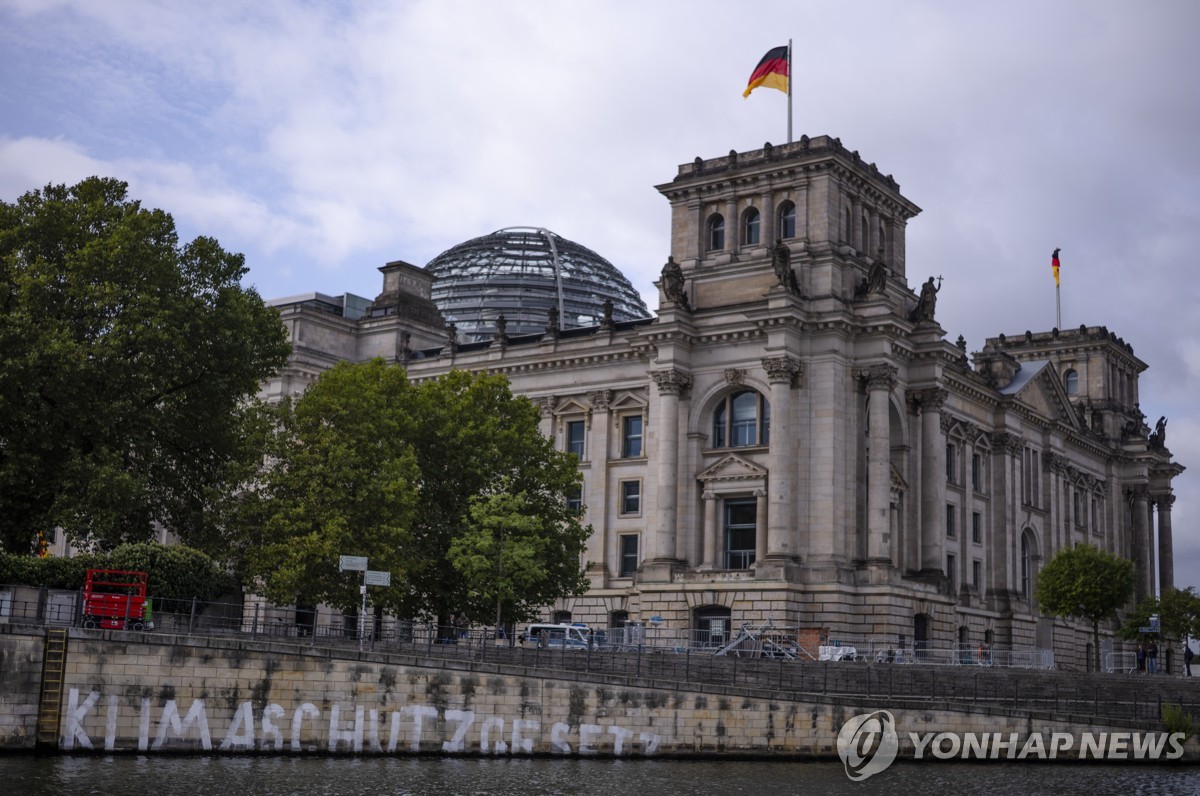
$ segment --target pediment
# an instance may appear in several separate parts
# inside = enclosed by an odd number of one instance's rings
[[[702,482],[764,481],[767,475],[767,470],[735,454],[731,454],[724,457],[700,473],[697,478]]]
[[[1077,429],[1080,427],[1078,415],[1070,403],[1063,386],[1052,367],[1043,367],[1040,372],[1019,390],[1015,397],[1037,413],[1049,419],[1063,423]]]

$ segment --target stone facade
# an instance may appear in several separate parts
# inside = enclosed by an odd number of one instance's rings
[[[970,361],[963,342],[951,343],[936,319],[936,280],[909,285],[905,227],[920,211],[890,178],[830,137],[802,138],[799,142],[682,165],[673,181],[657,187],[672,207],[670,262],[683,272],[664,272],[657,318],[483,343],[460,344],[422,314],[404,314],[398,279],[358,321],[336,317],[297,303],[278,302],[297,348],[291,366],[264,391],[272,396],[299,390],[332,361],[380,356],[406,365],[413,380],[433,379],[453,368],[501,373],[543,410],[543,430],[565,448],[584,430],[580,455],[587,520],[595,529],[586,553],[589,593],[547,608],[547,614],[604,627],[649,620],[662,633],[720,644],[742,623],[821,629],[827,635],[895,645],[1053,647],[1060,660],[1082,666],[1087,638],[1071,625],[1041,617],[1032,596],[1039,566],[1058,550],[1084,541],[1133,559],[1138,566],[1138,597],[1171,586],[1171,480],[1184,469],[1172,461],[1162,425],[1152,433],[1139,409],[1138,376],[1146,367],[1129,345],[1102,326],[989,339]]]

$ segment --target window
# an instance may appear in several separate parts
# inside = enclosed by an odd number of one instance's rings
[[[584,460],[585,444],[585,422],[581,420],[576,421],[568,421],[566,424],[566,452],[575,453],[580,460]]]
[[[633,534],[619,535],[619,558],[618,577],[631,577],[636,571],[638,564],[638,558],[639,536]]]
[[[1023,453],[1023,502],[1027,505],[1036,507],[1040,505],[1038,494],[1040,490],[1040,456],[1037,450],[1027,446]]]
[[[982,543],[982,515],[978,512],[972,512],[972,542],[978,544]]]
[[[747,390],[727,396],[718,406],[714,413],[713,434],[713,448],[750,446],[769,443],[770,406],[766,399],[754,390]]]
[[[711,217],[708,223],[708,251],[719,251],[724,249],[725,245],[725,226],[723,217],[718,214]]]
[[[982,577],[982,562],[978,560],[972,561],[972,584],[976,591],[981,591]]]
[[[570,611],[562,610],[557,610],[552,615],[552,623],[557,624],[569,624],[572,620],[572,614]]]
[[[946,559],[946,575],[952,594],[958,590],[957,586],[958,582],[956,568],[956,556],[953,554],[947,554]]]
[[[1077,490],[1073,490],[1072,494],[1073,502],[1073,514],[1075,525],[1082,525],[1083,521],[1080,495]]]
[[[642,457],[643,431],[643,419],[639,414],[622,417],[622,456],[626,458]]]
[[[946,507],[946,535],[948,538],[952,538],[956,537],[955,506],[949,503]]]
[[[957,482],[955,475],[956,471],[956,446],[952,443],[946,445],[945,455],[946,465],[946,478],[947,482],[952,484]]]
[[[743,235],[742,244],[747,246],[756,245],[760,242],[760,214],[758,210],[754,208],[750,208],[746,212],[743,219]]]
[[[977,491],[982,491],[983,477],[983,465],[982,456],[978,453],[973,453],[971,461],[971,482],[973,490]]]
[[[1079,379],[1077,371],[1073,369],[1068,369],[1063,375],[1063,382],[1065,390],[1068,395],[1075,395],[1078,393]]]
[[[566,492],[566,500],[568,509],[574,512],[581,511],[583,506],[582,499],[582,487],[576,486]]]
[[[1030,535],[1028,529],[1022,536],[1021,545],[1020,574],[1021,594],[1027,599],[1031,597],[1032,593],[1032,555]]]
[[[794,204],[790,201],[785,201],[779,209],[777,232],[778,237],[782,239],[794,238],[796,233],[796,209]]]
[[[640,513],[640,481],[634,480],[621,482],[621,514],[636,514]]]
[[[724,534],[725,545],[724,556],[724,568],[732,570],[739,569],[748,569],[755,561],[756,546],[757,502],[754,498],[726,500],[724,504],[725,523]]]

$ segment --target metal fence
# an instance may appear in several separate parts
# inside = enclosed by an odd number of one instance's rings
[[[1177,704],[1200,717],[1200,696],[1185,678],[1125,676],[1121,673],[1105,675],[1044,671],[1040,651],[989,648],[990,660],[962,647],[898,649],[879,640],[829,639],[828,649],[854,649],[854,654],[820,660],[820,648],[812,655],[797,644],[785,654],[769,649],[770,627],[756,637],[763,644],[755,649],[753,632],[719,647],[693,630],[654,630],[636,625],[593,634],[588,647],[540,647],[526,639],[487,628],[471,628],[369,617],[360,625],[355,617],[331,617],[312,612],[196,601],[154,600],[148,622],[148,634],[261,639],[285,649],[319,645],[344,648],[349,655],[360,649],[391,654],[427,665],[439,660],[449,667],[490,670],[503,665],[668,683],[706,684],[717,688],[738,687],[794,696],[808,694],[859,702],[885,698],[896,706],[972,705],[1064,716],[1153,723],[1161,721],[1163,704]],[[0,587],[0,622],[40,625],[80,623],[79,599],[41,593],[36,600],[18,600]],[[1012,667],[1027,667],[1032,670],[1018,673]]]

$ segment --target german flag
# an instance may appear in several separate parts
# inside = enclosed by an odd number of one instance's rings
[[[787,94],[789,77],[789,55],[787,46],[781,46],[769,50],[760,61],[752,73],[747,87],[743,94],[744,98],[748,97],[753,90],[759,87],[775,88]]]
[[[1059,256],[1060,248],[1056,248],[1052,254],[1052,270],[1056,286],[1060,286],[1060,261]]]

